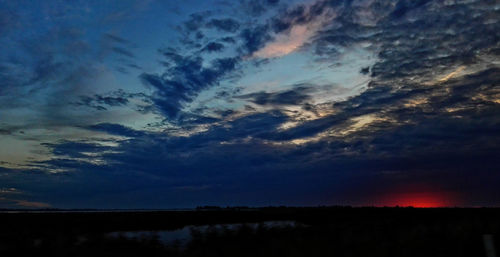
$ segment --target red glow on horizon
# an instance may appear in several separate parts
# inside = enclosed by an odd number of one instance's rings
[[[436,192],[419,192],[417,193],[397,193],[386,195],[381,199],[377,202],[376,206],[388,206],[392,207],[396,206],[405,207],[428,208],[449,207],[453,207],[457,204],[455,195],[450,193]]]

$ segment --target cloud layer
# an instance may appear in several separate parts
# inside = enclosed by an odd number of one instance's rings
[[[446,204],[462,206],[494,206],[500,204],[500,175],[496,171],[500,140],[500,119],[499,6],[492,1],[392,1],[380,0],[328,1],[288,4],[277,1],[242,1],[229,7],[234,12],[202,9],[178,14],[183,17],[171,30],[178,38],[153,50],[158,61],[154,69],[145,70],[148,64],[129,40],[107,32],[103,34],[97,51],[82,50],[89,40],[72,30],[48,40],[46,53],[38,51],[45,43],[27,49],[29,63],[12,61],[5,57],[0,64],[0,77],[4,83],[0,88],[0,110],[9,110],[22,105],[21,100],[10,101],[9,95],[48,90],[49,102],[40,105],[82,108],[70,114],[58,115],[49,110],[45,125],[57,121],[87,134],[47,141],[47,134],[35,136],[26,123],[0,122],[0,133],[23,142],[37,142],[44,157],[29,161],[22,168],[0,163],[0,206],[134,208],[189,207],[199,205],[241,205],[394,204],[397,196],[418,195],[447,197]],[[142,63],[134,73],[120,73],[138,86],[105,90],[76,90],[77,86],[98,75],[96,59],[116,57],[121,64]],[[18,27],[16,14],[0,19],[0,36]],[[70,60],[60,50],[80,48],[81,61]],[[30,67],[28,76],[20,68],[25,66]],[[62,45],[53,50],[51,41]],[[53,52],[63,60],[53,60]]]

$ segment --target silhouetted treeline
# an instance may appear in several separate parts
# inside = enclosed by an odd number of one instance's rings
[[[481,256],[485,256],[482,239],[482,234],[495,234],[497,249],[500,226],[500,209],[488,208],[472,209],[460,208],[427,209],[411,208],[358,208],[336,207],[304,208],[268,208],[238,210],[225,208],[204,208],[212,210],[166,212],[162,211],[144,212],[48,213],[0,213],[0,256],[218,256]],[[214,227],[207,229],[192,229],[189,242],[163,242],[153,234],[139,238],[115,237],[106,236],[109,232],[124,231],[153,231],[178,229],[187,225],[232,224],[238,223],[262,223],[258,226]],[[295,221],[299,226],[290,225],[275,227],[266,225],[261,222],[279,220]]]

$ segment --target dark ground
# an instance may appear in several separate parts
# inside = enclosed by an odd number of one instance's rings
[[[100,212],[46,212],[0,213],[0,257],[13,256],[424,256],[486,256],[483,243],[483,235],[488,234],[494,235],[496,249],[499,250],[500,226],[500,208],[441,208],[431,209],[409,208],[366,208],[325,207],[317,208],[206,209],[194,211]],[[123,237],[108,237],[106,233],[120,231],[174,230],[189,225],[229,224],[242,223],[255,223],[281,220],[294,221],[302,225],[273,227],[264,225],[254,226],[239,226],[235,228],[216,228],[204,230],[191,230],[191,239],[183,245],[177,242],[167,244],[163,243],[153,236],[134,239]]]

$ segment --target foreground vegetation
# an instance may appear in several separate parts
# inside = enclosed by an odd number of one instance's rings
[[[167,212],[158,211],[153,212],[25,213],[0,213],[0,256],[427,256],[485,256],[482,235],[487,234],[500,235],[500,209],[454,209],[374,208],[355,208],[331,207],[329,208],[272,208],[250,209],[204,209],[195,211]],[[206,229],[191,229],[191,238],[185,242],[176,241],[163,243],[155,233],[139,238],[107,236],[109,232],[124,231],[154,231],[178,229],[187,225],[224,224],[242,223],[237,226],[219,226]],[[285,220],[294,221],[299,225],[269,226],[261,222],[271,220]],[[262,223],[256,226],[245,225],[245,223]]]

